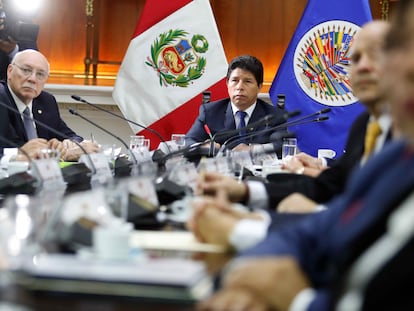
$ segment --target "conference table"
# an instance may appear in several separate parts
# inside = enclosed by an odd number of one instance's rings
[[[156,296],[146,297],[139,295],[119,295],[119,291],[109,289],[110,293],[105,294],[111,286],[118,286],[117,282],[113,284],[109,279],[108,284],[97,284],[95,293],[93,288],[84,293],[78,288],[63,289],[53,278],[49,279],[50,285],[47,289],[33,289],[32,285],[26,281],[28,275],[22,275],[21,271],[6,271],[0,272],[0,310],[3,303],[15,303],[19,308],[10,310],[63,310],[80,310],[101,311],[134,310],[157,311],[174,310],[181,311],[194,310],[197,303],[200,299],[187,299],[183,298],[171,299],[163,297],[157,297],[157,288],[154,292]],[[220,270],[233,255],[223,251],[219,246],[206,244],[195,241],[191,233],[184,231],[161,231],[135,230],[130,240],[134,247],[138,246],[151,258],[174,258],[202,263],[205,268],[206,275],[211,277],[211,285],[213,290],[215,278]],[[62,267],[69,275],[72,267],[63,264]],[[55,285],[57,290],[52,289]]]
[[[134,310],[157,311],[179,311],[195,310],[197,301],[177,301],[153,298],[133,297],[124,297],[107,295],[93,294],[84,295],[75,293],[59,293],[39,291],[32,291],[11,281],[3,284],[0,293],[0,309],[7,303],[12,303],[24,309],[9,309],[16,311],[34,310],[73,311],[82,311],[86,310],[91,311],[123,311]],[[220,254],[211,255],[206,258],[199,254],[198,260],[206,259],[208,267],[210,273],[217,273],[229,259],[228,255]]]
[[[182,311],[194,310],[196,304],[199,299],[170,299],[154,296],[148,297],[142,296],[112,294],[99,290],[95,293],[93,290],[83,291],[75,289],[71,290],[53,290],[53,280],[50,282],[48,290],[30,287],[23,280],[21,271],[6,271],[0,271],[0,305],[9,302],[21,306],[23,310],[97,310],[101,311],[124,310],[142,310],[151,311],[178,310]],[[189,259],[203,263],[207,274],[211,277],[212,286],[215,286],[215,277],[232,255],[225,252],[216,245],[205,245],[196,242],[189,232],[184,231],[183,228],[172,228],[168,226],[155,228],[158,230],[137,230],[133,231],[132,243],[137,247],[143,250],[153,257],[165,257]],[[52,199],[45,199],[45,195],[38,195],[34,197],[35,203],[43,204],[46,200],[50,210],[57,210],[56,206],[51,205],[51,201],[62,201],[73,206],[73,200],[67,200],[68,188],[63,194],[58,191],[53,191]],[[81,189],[73,189],[75,193],[80,190],[78,197],[82,198],[82,193],[90,193],[97,195],[93,188],[85,191],[81,186]],[[85,198],[95,204],[100,200]],[[106,185],[105,192],[106,198],[110,191]],[[69,267],[63,264],[61,268]],[[107,280],[110,286],[111,280]],[[17,308],[11,310],[21,310]]]
[[[8,289],[7,292],[1,295],[2,303],[0,303],[0,309],[7,302],[15,306],[20,307],[24,310],[55,311],[105,311],[127,311],[131,310],[154,311],[187,311],[194,310],[195,303],[183,303],[138,299],[122,299],[115,297],[89,296],[63,295],[37,294],[29,293],[23,289],[13,287]],[[18,309],[11,309],[9,310],[20,311],[19,307]]]

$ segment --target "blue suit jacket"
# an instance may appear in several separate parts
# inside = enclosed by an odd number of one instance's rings
[[[61,118],[55,97],[47,92],[42,91],[39,96],[34,99],[32,107],[33,118],[43,123],[61,133],[61,136],[49,130],[39,124],[36,124],[37,132],[39,138],[43,138],[48,140],[54,138],[61,140],[69,138],[80,142],[84,139],[79,136],[72,130],[71,130]],[[21,116],[21,115],[10,110],[9,115],[10,123],[16,134],[19,140],[19,145],[22,145],[28,141]],[[17,110],[17,107],[7,85],[2,83],[0,86],[0,99],[14,109]]]
[[[344,194],[329,204],[329,210],[284,227],[282,230],[270,232],[265,240],[241,255],[245,256],[282,255],[291,255],[296,258],[318,292],[317,297],[312,304],[310,310],[330,310],[333,302],[333,292],[341,282],[345,272],[349,269],[356,258],[380,236],[384,233],[388,216],[414,188],[414,151],[402,142],[388,144],[381,153],[369,160],[364,167],[353,175]],[[405,288],[393,289],[395,295],[407,295],[398,299],[411,299],[412,294],[407,294]],[[383,304],[396,302],[388,296],[385,295]],[[397,283],[389,282],[387,287],[398,287]],[[414,271],[406,277],[414,279]],[[412,267],[407,267],[409,271],[413,271]]]
[[[230,99],[228,98],[221,100],[201,105],[200,108],[199,115],[186,135],[186,145],[190,145],[196,142],[202,142],[210,138],[209,137],[204,128],[204,124],[207,124],[210,129],[213,136],[217,133],[236,129],[233,113],[231,106]],[[270,114],[276,115],[276,120],[280,120],[282,122],[286,111],[277,107],[271,105],[257,98],[257,104],[249,120],[249,124],[250,124],[259,120]],[[270,140],[270,136],[276,132],[283,134],[287,132],[285,129],[277,131],[269,131],[260,135],[250,138],[246,143],[268,143]],[[231,137],[236,137],[238,134],[232,134],[228,135],[218,135],[215,141],[220,144],[222,144]],[[250,132],[250,133],[254,131],[258,132],[267,128],[266,125],[260,125]],[[281,143],[274,147],[281,149]]]

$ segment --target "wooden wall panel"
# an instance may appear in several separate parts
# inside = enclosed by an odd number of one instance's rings
[[[282,57],[308,0],[210,0],[228,60],[240,54],[253,54],[261,59],[265,67],[265,83],[270,84],[278,67]],[[86,29],[85,0],[44,0],[44,6],[40,11],[35,21],[40,24],[40,30],[38,44],[41,51],[47,56],[51,63],[52,73],[83,73],[86,47]],[[125,53],[143,7],[145,0],[93,0],[95,9],[100,11],[99,40],[100,38],[99,51],[100,59],[108,61],[121,61]],[[99,64],[97,73],[115,75],[119,67],[115,65],[105,65]],[[379,19],[381,11],[380,0],[370,0],[374,17]]]
[[[35,21],[40,25],[38,44],[39,49],[47,56],[51,64],[52,71],[83,71],[83,61],[85,49],[85,7],[84,0],[43,0],[43,6],[38,15]]]
[[[263,62],[265,69],[265,81],[270,84],[278,67],[281,59],[305,7],[307,0],[241,0],[237,1],[225,0],[212,0],[211,3],[218,27],[219,31],[221,35],[226,55],[229,60],[240,54],[251,54],[256,56]]]
[[[82,73],[84,70],[84,62],[86,47],[86,28],[87,20],[85,12],[86,0],[43,0],[44,4],[35,21],[40,24],[40,29],[38,41],[39,49],[47,56],[51,63],[52,71],[59,72],[71,72]],[[95,10],[100,10],[100,37],[99,52],[101,60],[121,61],[124,55],[134,30],[145,0],[93,0],[94,4]],[[111,66],[99,65],[99,69],[116,73],[118,66]]]

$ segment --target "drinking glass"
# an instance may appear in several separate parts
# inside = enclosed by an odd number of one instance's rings
[[[285,138],[283,139],[282,150],[282,161],[284,162],[289,161],[292,157],[296,155],[297,151],[297,139],[295,138]]]

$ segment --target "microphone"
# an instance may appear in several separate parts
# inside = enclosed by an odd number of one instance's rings
[[[214,139],[211,133],[211,131],[208,125],[208,124],[205,123],[204,126],[204,128],[210,139],[209,156],[213,156],[214,154],[214,150],[215,148],[214,143]]]
[[[95,166],[90,156],[85,149],[81,144],[64,133],[59,131],[48,125],[40,121],[29,117],[25,117],[38,125],[44,128],[58,136],[62,137],[71,141],[77,145],[82,151],[86,156],[90,164],[91,171],[88,169],[90,176],[95,174],[96,170]],[[74,169],[74,164],[62,169],[62,173],[65,180],[68,184],[72,184],[77,182],[76,176],[75,174],[79,175],[79,173],[85,173],[85,165],[81,163],[77,163]],[[0,101],[0,105],[20,116],[22,115],[17,109],[6,104],[2,101]],[[68,174],[65,174],[66,170]]]
[[[75,110],[71,108],[68,109],[70,113],[77,116],[96,127],[106,133],[112,137],[113,137],[123,144],[122,145],[127,149],[132,158],[133,162],[133,163],[137,168],[138,166],[138,162],[136,158],[134,153],[130,150],[129,146],[126,144],[124,140],[123,140],[119,137],[109,131],[96,123],[80,114]]]
[[[89,102],[81,97],[77,95],[71,95],[71,98],[77,101],[79,101],[89,105],[97,109],[107,113],[120,119],[126,121],[152,133],[157,136],[160,140],[160,141],[164,143],[169,152],[171,152],[170,148],[161,134],[157,131],[151,128],[145,126],[136,122],[119,115],[111,111],[101,107],[98,105]]]
[[[213,136],[213,137],[214,142],[218,137],[227,136],[232,136],[239,133],[241,131],[246,131],[253,130],[255,127],[260,126],[273,124],[273,122],[277,116],[273,114],[269,114],[259,120],[252,123],[248,124],[244,127],[238,128],[240,129],[235,129],[218,132],[216,132]],[[288,116],[287,117],[287,114],[282,117],[283,121],[279,123],[285,122]]]
[[[251,130],[258,126],[267,125],[265,126],[284,124],[288,119],[296,116],[301,114],[300,110],[295,110],[290,112],[285,112],[282,116],[277,118],[277,116],[273,114],[267,115],[259,120],[255,122],[251,123],[244,127],[237,129],[229,130],[220,132],[216,132],[213,136],[212,143],[213,145],[218,137],[225,136],[231,136],[226,140],[232,139],[236,139],[240,137],[236,136],[238,137],[233,136],[237,134],[241,131]],[[214,144],[210,149],[214,150]],[[243,137],[246,138],[246,136]]]
[[[295,126],[312,123],[316,123],[325,121],[329,119],[329,116],[323,116],[309,120],[308,118],[315,115],[316,114],[313,114],[299,119],[291,120],[293,121],[283,123],[273,127],[264,129],[264,130],[252,133],[242,138],[243,139],[249,138],[265,134],[265,133],[281,129],[287,128],[291,126]],[[231,137],[223,143],[217,155],[218,156],[227,149],[229,143],[233,143],[233,144],[241,139],[241,138],[236,136],[236,137],[232,136],[234,137]],[[319,114],[318,112],[316,115]]]
[[[211,133],[211,131],[207,124],[204,124],[204,128],[207,134],[209,135],[210,139],[213,139],[213,137]]]
[[[272,127],[270,131],[280,129],[287,128],[288,126],[292,126],[286,120],[290,118],[294,117],[300,114],[300,110],[294,110],[296,111],[289,112],[283,117],[284,121],[277,124],[277,125],[281,125],[288,124],[284,127],[285,126],[279,127]],[[330,112],[331,108],[327,107],[305,116],[295,119],[289,122],[298,122],[304,120],[306,120],[315,116]],[[234,136],[229,138],[223,143],[225,144],[229,143],[232,139],[234,141],[238,139],[240,137],[236,137]],[[246,138],[250,138],[255,136],[257,135],[253,135]],[[236,133],[232,134],[233,135],[239,132],[237,130]],[[247,137],[245,135],[244,139]]]

